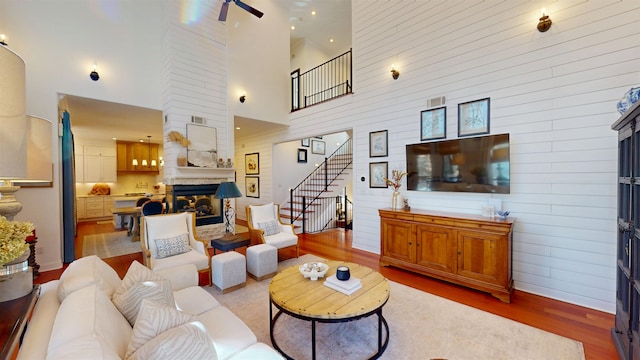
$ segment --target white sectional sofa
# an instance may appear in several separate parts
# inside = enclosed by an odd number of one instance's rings
[[[46,359],[221,359],[282,359],[281,355],[264,343],[259,343],[251,330],[236,316],[221,304],[205,290],[199,287],[197,271],[194,265],[186,265],[159,272],[152,272],[138,262],[134,262],[122,280],[110,266],[96,256],[89,256],[75,261],[64,271],[60,279],[41,284],[41,293],[26,331],[17,359],[29,360]]]

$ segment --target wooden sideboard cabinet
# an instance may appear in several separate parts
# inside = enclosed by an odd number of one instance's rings
[[[512,267],[512,238],[514,219],[488,218],[476,215],[417,210],[407,211],[401,210],[379,209],[380,220],[381,254],[380,262],[381,266],[394,266],[443,280],[490,293],[501,301],[509,303],[513,290]]]

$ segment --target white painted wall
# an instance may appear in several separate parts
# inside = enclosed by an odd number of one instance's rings
[[[290,72],[300,68],[301,74],[331,59],[333,57],[324,52],[322,48],[311,41],[301,40],[295,43],[291,49],[290,62]],[[349,49],[345,49],[341,53],[345,52]]]
[[[274,145],[273,150],[273,163],[274,174],[287,174],[287,176],[280,176],[274,177],[273,201],[280,204],[289,200],[289,189],[295,187],[309,175],[320,164],[343,144],[349,139],[349,135],[345,132],[341,132],[336,134],[322,135],[322,139],[310,138],[310,146],[312,141],[321,141],[325,143],[325,154],[314,154],[312,150],[311,146],[307,147],[301,146],[301,140],[296,140]],[[307,150],[307,163],[297,163],[298,148]]]
[[[42,1],[0,0],[0,32],[7,34],[9,47],[24,58],[26,65],[27,89],[27,113],[49,119],[55,124],[58,120],[58,94],[62,93],[156,109],[161,109],[160,75],[160,28],[162,1],[151,0],[108,2],[95,0],[79,1]],[[38,252],[37,259],[42,271],[61,267],[61,191],[60,156],[56,131],[53,138],[54,188],[23,188],[15,195],[25,208],[15,218],[35,223],[38,235]],[[89,74],[95,62],[101,77],[97,83],[89,79]]]
[[[379,225],[378,208],[388,207],[391,190],[368,188],[368,168],[371,161],[389,161],[389,169],[405,167],[404,145],[419,142],[420,111],[426,109],[426,100],[438,96],[447,96],[447,138],[457,138],[457,103],[491,97],[491,133],[511,133],[511,195],[502,195],[403,191],[413,208],[479,214],[482,205],[492,198],[500,199],[518,220],[515,226],[513,260],[515,287],[521,290],[610,312],[615,310],[616,166],[616,135],[609,127],[618,117],[616,102],[628,88],[640,83],[640,29],[636,26],[640,15],[640,4],[636,1],[559,2],[527,1],[456,1],[404,2],[399,7],[395,1],[378,2],[372,7],[368,1],[354,0],[353,7],[354,94],[293,113],[290,128],[282,133],[267,135],[244,142],[243,151],[249,152],[271,148],[266,144],[301,138],[321,131],[326,133],[352,127],[354,140],[354,247],[379,253]],[[369,131],[389,130],[389,157],[372,159],[367,156]],[[537,32],[536,27],[542,6],[547,8],[553,21],[553,27],[546,33]],[[400,79],[393,80],[389,72],[392,62],[400,70]],[[287,174],[273,174],[274,181]]]
[[[227,95],[229,99],[228,120],[233,124],[233,117],[237,116],[288,125],[290,108],[289,97],[290,80],[289,73],[289,40],[288,9],[285,2],[277,1],[256,0],[248,3],[266,14],[260,19],[232,4],[230,6],[226,24],[228,45],[228,84]],[[239,98],[243,92],[247,93],[245,103],[240,103]]]

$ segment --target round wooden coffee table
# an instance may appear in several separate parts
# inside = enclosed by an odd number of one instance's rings
[[[386,349],[389,339],[389,328],[386,320],[382,314],[382,308],[388,300],[390,292],[390,288],[386,279],[379,273],[367,267],[354,263],[335,261],[322,261],[329,265],[329,269],[323,278],[313,281],[304,277],[298,270],[299,266],[292,266],[279,273],[273,278],[269,288],[270,296],[270,335],[273,347],[287,358],[292,359],[278,345],[274,337],[274,328],[278,319],[283,313],[293,317],[312,322],[312,358],[316,359],[316,322],[331,323],[347,322],[374,315],[378,315],[378,351],[370,359],[375,359],[381,356]],[[360,278],[363,287],[349,296],[324,285],[325,278],[334,275],[337,267],[343,265],[348,266],[352,277]],[[273,315],[273,306],[279,310]],[[383,339],[383,325],[386,333]]]

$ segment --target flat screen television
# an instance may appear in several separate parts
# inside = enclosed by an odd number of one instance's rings
[[[407,183],[407,190],[424,191],[470,192],[487,193],[510,193],[510,149],[509,134],[492,135],[422,143],[406,145]]]

